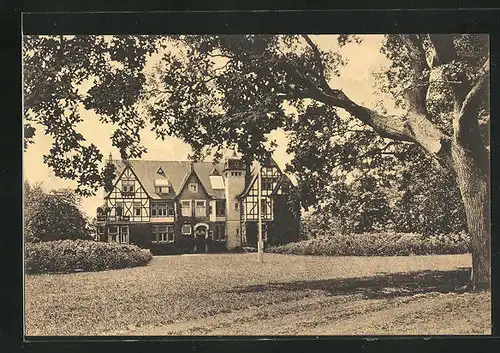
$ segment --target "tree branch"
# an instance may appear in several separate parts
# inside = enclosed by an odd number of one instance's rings
[[[450,64],[457,60],[458,58],[452,34],[430,34],[429,38],[435,50],[435,56],[433,61],[435,66],[445,65]],[[455,109],[457,112],[460,110],[461,104],[467,93],[466,85],[462,84],[463,85],[452,85],[450,86],[453,92],[452,98]],[[467,78],[464,71],[458,73],[454,80],[450,80],[450,77],[444,77],[445,80],[454,81],[467,82]]]
[[[424,90],[420,88],[413,98],[417,102],[405,120],[381,114],[369,108],[359,105],[350,99],[342,90],[329,88],[328,93],[316,85],[309,77],[305,76],[295,64],[291,62],[283,55],[282,66],[287,73],[293,76],[304,85],[305,90],[300,92],[293,92],[293,96],[297,98],[310,98],[328,105],[342,108],[363,123],[369,126],[382,137],[398,141],[416,143],[449,166],[451,165],[450,137],[437,128],[426,116],[424,108]],[[422,45],[415,49],[419,51],[415,57],[420,68],[427,64]],[[408,45],[416,46],[415,38],[408,38]]]
[[[435,51],[435,54],[433,62],[433,66],[437,66],[449,63],[457,59],[457,54],[455,48],[453,44],[453,34],[430,34],[429,38]]]
[[[319,48],[317,46],[311,39],[308,34],[303,34],[302,36],[311,48],[314,56],[319,68],[319,78],[320,84],[323,89],[328,92],[332,90],[328,83],[326,79],[325,73],[325,69]]]
[[[410,110],[412,110],[418,114],[427,114],[426,104],[429,85],[430,72],[430,68],[427,63],[425,50],[423,48],[421,39],[416,35],[399,35],[402,41],[408,50],[411,62],[411,66],[413,71],[413,82],[418,82],[418,84],[412,85],[412,89],[405,90],[405,97]]]
[[[460,141],[462,145],[470,147],[479,143],[480,136],[479,132],[478,115],[478,107],[485,98],[485,96],[489,87],[490,69],[490,60],[488,58],[480,69],[479,75],[473,84],[465,98],[459,113],[456,116],[453,122],[454,124],[454,138],[458,141]]]
[[[474,114],[470,114],[474,111],[477,111],[478,106],[484,97],[481,93],[482,93],[485,88],[488,88],[489,84],[490,72],[490,59],[488,58],[481,68],[478,77],[472,86],[469,92],[465,98],[460,111],[459,118],[459,122]]]

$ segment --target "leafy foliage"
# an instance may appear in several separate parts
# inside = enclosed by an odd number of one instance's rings
[[[406,231],[441,232],[463,229],[463,208],[450,173],[436,168],[435,158],[421,147],[381,138],[381,131],[390,130],[385,122],[381,128],[373,122],[374,112],[349,101],[342,92],[331,88],[329,84],[347,62],[337,51],[320,49],[307,35],[197,35],[160,38],[153,36],[93,36],[25,37],[24,46],[26,145],[35,132],[33,123],[44,126],[47,133],[54,137],[54,145],[45,161],[60,177],[77,179],[82,194],[89,194],[111,177],[112,171],[99,171],[97,167],[102,157],[94,145],[84,145],[84,139],[73,127],[81,120],[80,107],[95,111],[103,122],[118,126],[112,137],[113,145],[119,147],[123,158],[140,156],[144,149],[141,145],[139,132],[145,126],[144,115],[140,115],[140,102],[145,103],[148,120],[158,137],[179,136],[193,147],[195,160],[212,152],[217,160],[223,148],[235,145],[248,161],[266,157],[277,147],[268,134],[280,128],[292,133],[289,151],[294,157],[287,170],[297,177],[299,185],[296,197],[306,207],[314,206],[319,212],[340,217],[343,228],[357,232],[381,230],[388,225]],[[452,110],[456,108],[450,98],[458,88],[461,97],[480,73],[480,69],[488,55],[488,45],[485,35],[412,36],[418,50],[409,46],[403,35],[387,35],[382,50],[392,64],[378,75],[380,90],[393,96],[397,106],[406,112],[387,123],[398,124],[406,118],[410,94],[417,92],[417,98],[424,99],[426,117],[445,137],[453,135]],[[171,45],[149,77],[143,70],[148,56],[169,41]],[[489,110],[487,102],[482,102],[478,110],[483,141],[479,142],[486,146]],[[340,47],[362,42],[357,36],[341,35],[336,39]],[[415,69],[415,58],[421,52],[425,61]],[[401,140],[415,142],[415,138],[406,136]],[[446,60],[453,52],[457,54],[455,60]],[[88,90],[80,89],[83,84],[91,85]],[[387,114],[381,101],[378,108]]]
[[[24,186],[25,190],[24,198],[25,202],[24,213],[24,233],[26,242],[34,242],[65,239],[87,239],[89,236],[87,225],[87,221],[79,208],[79,197],[75,194],[73,190],[67,189],[54,190],[48,193],[44,192],[40,185],[31,185],[26,181]]]
[[[432,70],[429,66],[417,76],[411,68],[411,50],[398,35],[387,35],[380,51],[390,59],[390,67],[376,74],[381,90],[391,94],[395,99],[396,106],[405,107],[405,94],[414,87],[426,87],[428,92],[425,104],[431,121],[448,134],[452,134],[453,130],[452,121],[454,107],[452,100],[447,98],[453,94],[452,87],[458,88],[458,84],[473,82],[480,72],[480,67],[488,56],[489,46],[487,36],[479,34],[440,35],[439,40],[448,45],[450,50],[454,49],[458,57],[450,63],[442,63]],[[426,60],[430,63],[438,60],[435,49],[428,35],[419,35],[426,53]],[[479,110],[480,115],[488,115],[488,101],[483,101]],[[487,136],[486,118],[482,125],[483,138]],[[486,138],[482,143],[489,144]]]
[[[451,234],[436,236],[425,236],[415,233],[383,233],[345,234],[335,233],[312,238],[310,239],[267,248],[267,252],[284,254],[307,255],[334,256],[396,256],[446,254],[458,254],[470,252],[470,239],[465,233]]]
[[[414,145],[405,145],[395,154],[396,158],[405,163],[405,168],[396,178],[395,183],[398,189],[398,197],[395,201],[391,211],[394,229],[399,232],[415,232],[426,234],[457,233],[467,230],[465,211],[459,190],[454,179],[447,173],[435,168],[435,162],[423,153],[421,149]]]
[[[23,36],[23,84],[25,131],[24,142],[25,149],[32,142],[37,129],[43,128],[45,133],[54,139],[49,154],[44,156],[44,162],[53,169],[57,177],[76,180],[78,184],[78,192],[83,195],[91,195],[102,183],[104,177],[99,170],[102,155],[95,144],[87,143],[85,138],[76,128],[83,120],[82,113],[84,109],[93,110],[98,114],[101,122],[115,124],[117,128],[111,138],[113,145],[120,149],[122,156],[140,156],[144,149],[140,145],[139,131],[144,127],[144,121],[135,107],[146,77],[142,71],[148,54],[157,50],[155,36],[118,36],[108,37],[91,35],[71,36]]]
[[[150,262],[152,258],[151,253],[134,245],[129,245],[81,240],[59,240],[55,241],[36,243],[27,243],[25,251],[25,265],[26,273],[41,273],[85,271],[96,271],[125,268],[130,267],[143,266]]]
[[[297,176],[299,197],[304,207],[315,206],[316,212],[323,212],[326,218],[338,215],[342,222],[342,228],[358,232],[380,230],[376,223],[386,223],[389,217],[389,207],[384,188],[390,187],[390,175],[396,175],[394,158],[385,152],[394,144],[386,142],[371,129],[363,127],[349,119],[339,117],[335,108],[313,103],[300,111],[298,120],[294,123],[293,130],[297,131],[291,137],[287,152],[295,156],[286,170]]]

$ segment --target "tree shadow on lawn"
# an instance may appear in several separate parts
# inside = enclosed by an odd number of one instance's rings
[[[242,293],[261,292],[271,290],[300,291],[321,290],[333,296],[350,295],[360,295],[366,299],[375,299],[388,298],[421,294],[432,292],[447,293],[463,293],[470,278],[470,268],[459,268],[455,270],[445,271],[435,271],[429,270],[413,272],[397,273],[379,275],[367,277],[339,278],[310,281],[302,281],[275,283],[252,285],[232,290],[231,292]]]

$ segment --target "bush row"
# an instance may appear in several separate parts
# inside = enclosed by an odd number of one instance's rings
[[[428,236],[412,233],[389,233],[384,232],[380,233],[342,234],[336,234],[329,236],[324,236],[278,246],[268,247],[267,252],[286,254],[311,255],[342,256],[397,256],[420,255],[443,254],[459,254],[469,252],[470,246],[470,239],[468,235],[464,233],[432,236]]]
[[[61,273],[79,271],[95,271],[139,266],[146,265],[152,259],[152,255],[149,250],[142,249],[134,245],[127,245],[123,244],[99,242],[84,240],[60,240],[54,241],[25,244],[25,267],[26,273],[50,273],[54,272]]]

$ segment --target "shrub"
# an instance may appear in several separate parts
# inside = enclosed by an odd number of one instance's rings
[[[420,255],[447,254],[459,254],[469,252],[470,246],[470,237],[464,233],[428,236],[412,233],[398,233],[382,232],[379,233],[341,234],[342,233],[319,237],[278,246],[272,246],[266,249],[268,252],[284,254],[309,255],[336,256],[397,256]]]
[[[26,273],[50,273],[55,272],[62,273],[73,272],[77,270],[86,271],[96,271],[112,269],[116,269],[146,265],[153,258],[149,250],[142,249],[134,245],[98,242],[85,240],[59,240],[54,241],[35,243],[25,243],[25,267]]]
[[[72,190],[66,189],[53,190],[50,192],[45,192],[40,185],[31,185],[25,182],[24,223],[24,229],[25,241],[30,242],[49,241],[67,239],[80,239],[89,240],[89,236],[87,226],[87,222],[80,208],[80,199]]]

